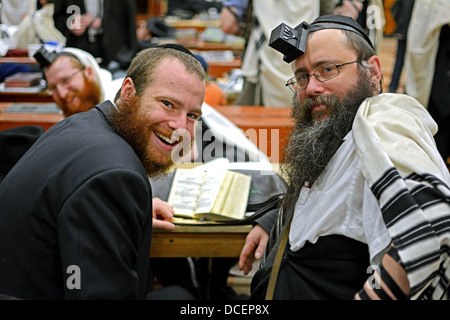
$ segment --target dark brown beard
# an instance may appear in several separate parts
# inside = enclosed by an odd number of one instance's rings
[[[302,187],[307,183],[312,186],[342,143],[345,136],[350,132],[355,116],[360,105],[365,99],[373,95],[373,87],[365,75],[361,75],[360,83],[350,90],[346,98],[342,100],[332,95],[307,98],[301,105],[298,99],[294,94],[292,114],[295,120],[295,124],[288,141],[281,169],[284,176],[289,178],[286,196],[283,203],[284,213],[290,207],[295,205]],[[316,121],[312,119],[311,112],[312,107],[317,104],[326,105],[331,112],[328,118]]]
[[[109,119],[110,123],[115,132],[118,134],[129,144],[136,154],[144,167],[149,177],[156,177],[165,173],[166,173],[173,164],[172,160],[170,158],[164,161],[156,159],[156,156],[149,151],[149,139],[152,128],[150,128],[147,122],[140,117],[140,103],[138,98],[134,97],[128,102],[118,101],[117,109],[115,108],[110,112]]]
[[[66,105],[59,106],[62,110],[65,117],[68,117],[74,114],[87,111],[91,109],[100,102],[101,91],[99,84],[92,80],[88,78],[83,74],[85,82],[83,88],[79,92],[73,93],[68,98],[69,100],[71,96],[76,95],[80,97],[80,102],[78,106],[71,106],[70,108]]]

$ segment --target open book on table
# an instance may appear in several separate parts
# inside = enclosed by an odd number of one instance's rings
[[[228,170],[228,161],[225,159],[219,159],[190,169],[178,168],[175,171],[168,199],[168,203],[174,207],[175,216],[214,221],[227,221],[244,219],[250,190],[251,176],[237,172]]]

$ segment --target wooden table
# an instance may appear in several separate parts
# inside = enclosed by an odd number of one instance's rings
[[[24,64],[37,64],[37,62],[35,58],[31,58],[27,56],[19,56],[17,57],[4,57],[0,58],[0,64],[5,63]]]
[[[177,225],[174,231],[153,230],[150,257],[239,257],[241,251],[245,243],[245,238],[252,227],[250,225],[242,226],[189,226]]]
[[[10,102],[8,103],[0,103],[0,130],[3,130],[15,127],[29,125],[37,125],[41,126],[46,130],[63,119],[65,117],[61,114],[53,113],[7,113],[4,111],[14,104]]]
[[[218,51],[229,50],[233,51],[235,54],[239,54],[244,50],[244,45],[240,43],[235,43],[237,44],[232,43],[212,42],[205,41],[198,39],[182,39],[177,41],[177,43],[181,44],[187,48],[191,50],[205,51],[210,50],[214,50]]]
[[[220,27],[220,21],[218,20],[210,20],[190,19],[165,19],[165,23],[170,26],[176,29],[184,29],[189,28],[189,29],[193,28],[194,29],[198,32],[204,31],[207,27]]]
[[[223,74],[228,74],[231,70],[240,68],[242,63],[241,58],[236,57],[233,61],[209,61],[208,64],[208,74],[213,77],[218,78],[222,77],[225,75]]]
[[[258,146],[259,149],[267,155],[272,163],[277,163],[281,162],[284,152],[284,148],[293,125],[293,120],[291,119],[289,107],[274,107],[252,106],[214,106],[214,108],[225,116],[238,127],[243,130],[245,135],[254,143]]]
[[[48,94],[47,89],[46,91],[45,89],[40,92],[34,93],[30,93],[8,92],[0,92],[0,102],[43,102],[41,103],[53,102],[53,100],[52,95]]]

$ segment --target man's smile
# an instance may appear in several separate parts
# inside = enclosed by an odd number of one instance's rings
[[[172,146],[174,146],[178,141],[173,140],[169,137],[158,132],[155,132],[155,135],[165,144]]]

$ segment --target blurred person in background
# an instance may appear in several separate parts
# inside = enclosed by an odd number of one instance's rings
[[[76,113],[92,109],[95,105],[105,100],[106,93],[112,80],[112,76],[110,72],[100,67],[92,55],[82,50],[75,48],[66,47],[60,52],[56,56],[53,61],[47,61],[47,64],[43,65],[47,87],[55,102],[61,109],[66,118]]]
[[[246,46],[241,68],[244,81],[242,92],[234,103],[238,105],[259,105],[275,107],[281,107],[290,105],[289,90],[285,85],[285,80],[291,73],[289,66],[282,59],[282,55],[269,47],[270,32],[281,22],[297,26],[301,21],[311,21],[319,15],[320,1],[314,0],[297,1],[289,0],[276,1],[272,0],[249,1],[245,0],[224,0],[221,15],[221,28],[226,33],[243,35],[246,27],[247,16],[247,10],[252,9],[252,19],[251,31]]]
[[[131,0],[55,0],[54,19],[56,28],[67,38],[66,46],[82,49],[90,53],[99,60],[99,64],[105,68],[111,61],[115,60],[120,51],[127,51],[135,48],[137,43],[136,28],[136,15],[135,2]]]
[[[398,89],[403,68],[406,49],[408,29],[414,4],[414,0],[397,0],[392,7],[391,10],[393,17],[396,23],[396,27],[395,31],[394,36],[397,40],[397,44],[396,57],[389,87],[389,92],[395,93]]]
[[[435,139],[439,152],[450,169],[450,61],[450,2],[445,0],[415,0],[414,7],[408,31],[408,38],[405,61],[405,93],[415,98],[426,107],[440,128],[435,136]]]
[[[63,47],[65,46],[66,39],[62,33],[55,27],[53,18],[54,6],[55,0],[39,0],[40,8],[23,19],[19,25],[17,31],[13,34],[17,48],[27,48],[27,45],[32,44],[43,44],[47,42],[56,42]]]
[[[36,0],[1,0],[1,8],[0,23],[2,24],[15,26],[19,25],[23,18],[28,15],[32,13],[36,10]]]

